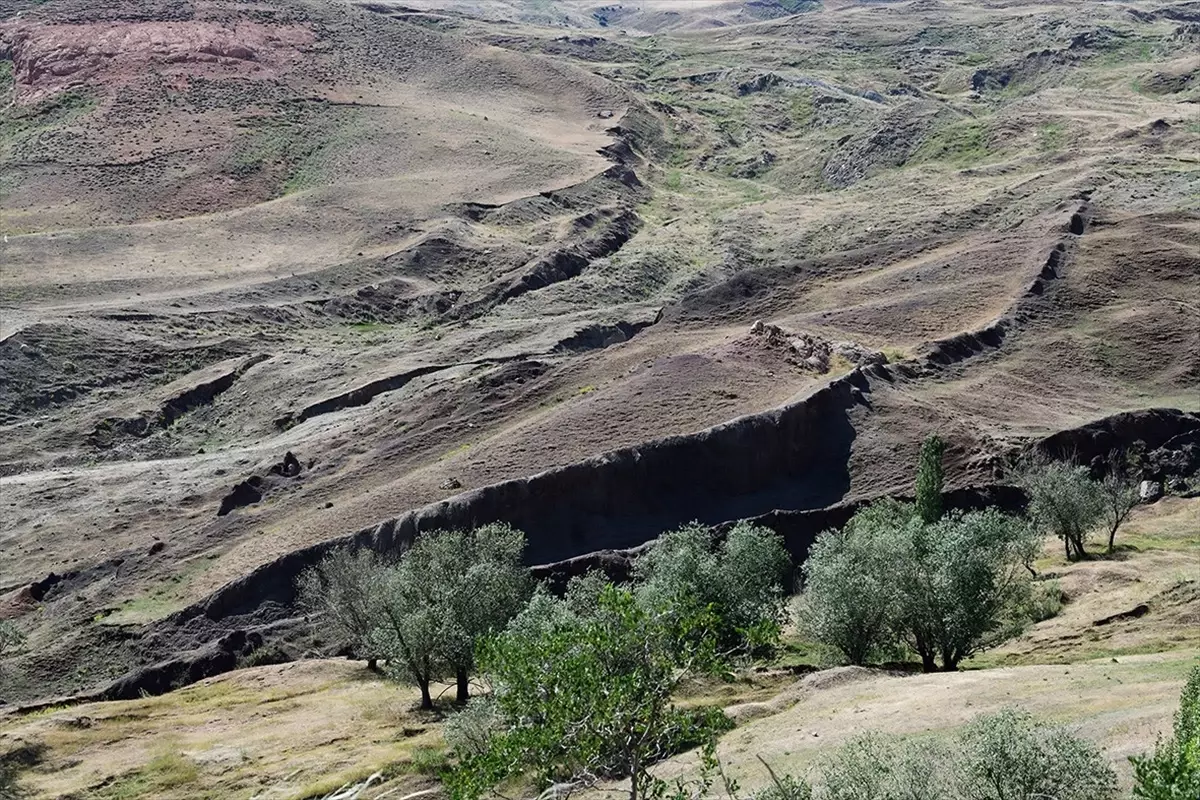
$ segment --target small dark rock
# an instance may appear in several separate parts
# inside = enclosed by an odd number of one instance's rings
[[[237,508],[243,507],[258,502],[262,499],[261,479],[256,476],[252,476],[245,481],[236,485],[222,500],[217,516],[224,516]]]

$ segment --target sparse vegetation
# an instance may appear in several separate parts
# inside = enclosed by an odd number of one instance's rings
[[[977,120],[948,123],[924,140],[911,159],[911,163],[918,163],[934,161],[944,162],[957,167],[971,166],[987,159],[991,154],[988,129],[985,123]]]
[[[25,642],[26,638],[22,631],[11,620],[0,620],[0,658],[5,658],[22,647]]]
[[[1110,800],[1117,795],[1116,774],[1094,746],[1063,729],[1049,726],[1018,710],[1010,709],[975,719],[951,745],[934,740],[904,740],[871,732],[855,738],[820,762],[812,784],[792,776],[775,777],[775,787],[755,796],[755,800],[1029,800],[1044,798],[1059,800]]]
[[[1165,740],[1160,739],[1150,755],[1132,758],[1134,770],[1134,796],[1143,800],[1189,800],[1200,796],[1200,665],[1191,671],[1180,698],[1180,707],[1174,718],[1173,734]]]
[[[1054,535],[1062,541],[1067,560],[1073,561],[1085,558],[1087,537],[1100,521],[1104,512],[1104,498],[1100,486],[1091,479],[1088,469],[1063,462],[1036,459],[1023,467],[1018,481],[1029,495],[1029,514],[1034,523],[1041,530]]]
[[[525,544],[523,534],[505,525],[495,524],[468,531],[440,531],[421,535],[393,565],[369,551],[336,550],[300,577],[298,588],[303,604],[327,618],[333,630],[350,641],[351,646],[373,666],[378,659],[386,662],[385,671],[398,680],[413,680],[421,691],[421,708],[432,709],[431,682],[447,674],[456,678],[457,703],[467,702],[477,640],[500,627],[520,610],[531,588],[527,569],[520,563]]]
[[[724,537],[699,523],[660,536],[652,549],[635,563],[634,575],[639,599],[646,608],[679,616],[684,608],[697,615],[706,610],[714,614],[717,643],[724,653],[768,654],[776,647],[786,612],[787,588],[790,582],[791,561],[780,537],[771,530],[742,523],[736,524]]]

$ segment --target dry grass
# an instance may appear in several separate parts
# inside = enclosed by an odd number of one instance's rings
[[[1168,497],[1153,505],[1138,507],[1117,536],[1117,553],[1073,564],[1065,563],[1056,542],[1048,543],[1046,555],[1037,565],[1044,574],[1057,575],[1067,600],[1059,615],[1040,623],[1022,636],[971,660],[968,667],[1026,664],[1072,663],[1086,659],[1177,650],[1200,651],[1200,500]],[[1096,625],[1098,621],[1144,606],[1149,609],[1143,616]],[[1092,552],[1101,553],[1104,545],[1093,542]]]
[[[43,762],[25,778],[35,797],[136,798],[227,798],[231,797],[296,798],[316,797],[381,770],[389,777],[389,787],[426,784],[443,748],[436,716],[415,711],[416,691],[376,678],[359,663],[340,661],[311,661],[241,670],[164,696],[132,701],[84,704],[6,720],[0,728],[0,740],[18,738],[39,741],[48,746]]]

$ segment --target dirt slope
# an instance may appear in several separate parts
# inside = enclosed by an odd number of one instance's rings
[[[814,508],[907,489],[917,442],[932,429],[952,441],[954,485],[994,481],[997,458],[1023,441],[1128,409],[1200,406],[1200,214],[1194,10],[1186,3],[1076,4],[846,3],[709,30],[703,20],[723,8],[643,10],[683,15],[648,38],[599,27],[577,36],[540,19],[517,24],[373,4],[75,3],[3,5],[3,268],[0,272],[0,587],[3,610],[32,635],[18,662],[34,680],[0,678],[6,700],[87,690],[196,641],[190,630],[164,644],[144,628],[291,552],[444,502],[472,514],[471,491],[566,467],[584,498],[600,453],[708,453],[702,482],[665,454],[676,488],[583,519],[548,494],[518,509],[538,535],[530,551],[556,558],[606,544],[632,544],[675,522]],[[745,468],[747,452],[710,430],[736,419],[790,465],[784,472]],[[900,366],[867,370],[823,395],[825,385],[882,354]]]

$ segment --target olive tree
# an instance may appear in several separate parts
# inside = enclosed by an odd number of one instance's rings
[[[652,763],[685,747],[709,741],[723,718],[718,711],[679,710],[671,701],[675,689],[688,674],[714,669],[720,662],[712,617],[691,608],[665,610],[643,606],[632,590],[607,585],[580,601],[556,599],[540,591],[504,631],[481,648],[480,667],[492,687],[490,721],[472,720],[464,740],[457,768],[448,776],[447,785],[455,800],[470,800],[491,792],[496,785],[517,774],[524,774],[542,787],[561,782],[577,788],[604,779],[628,778],[630,800],[653,796],[662,783],[648,771]],[[677,635],[685,632],[682,649]],[[480,699],[467,706],[470,714]]]
[[[1019,477],[1020,484],[1029,496],[1028,515],[1040,529],[1056,536],[1063,542],[1065,555],[1070,562],[1086,557],[1085,546],[1088,534],[1098,525],[1104,512],[1103,498],[1099,484],[1091,478],[1087,468],[1062,462],[1039,459],[1023,467]]]
[[[791,560],[780,536],[769,529],[742,522],[737,524],[723,537],[710,528],[694,523],[660,536],[650,551],[636,561],[633,572],[639,599],[649,607],[660,609],[710,609],[716,615],[718,646],[733,652],[749,653],[772,649],[778,639],[785,614],[791,571]]]
[[[369,669],[376,670],[379,653],[372,649],[371,632],[380,623],[384,593],[384,580],[390,566],[377,552],[364,548],[338,547],[325,556],[319,563],[301,573],[297,583],[298,605],[308,613],[319,617],[324,630],[349,643],[351,651],[356,657],[366,659]]]
[[[896,618],[901,600],[894,559],[899,544],[906,536],[906,531],[921,524],[911,505],[885,499],[871,504],[858,511],[842,530],[828,530],[818,536],[802,569],[803,591],[800,608],[802,625],[813,638],[840,651],[850,664],[862,665],[878,652],[891,646],[896,640]]]
[[[1189,800],[1200,797],[1200,665],[1193,668],[1182,692],[1179,709],[1174,718],[1173,735],[1167,739],[1158,741],[1152,754],[1133,758],[1134,796],[1143,800]]]
[[[466,702],[477,642],[483,637],[502,628],[523,607],[532,587],[529,571],[522,563],[524,535],[506,525],[495,524],[468,531],[437,531],[421,535],[392,563],[367,550],[336,549],[298,579],[301,604],[318,613],[336,631],[350,639],[356,652],[373,662],[384,659],[388,675],[398,680],[412,680],[421,691],[421,708],[433,708],[430,683],[453,676],[457,684],[457,702]]]
[[[1119,455],[1115,454],[1110,459],[1108,469],[1099,487],[1103,520],[1108,530],[1108,553],[1114,552],[1117,531],[1140,501],[1139,482],[1136,478],[1130,462]]]
[[[451,666],[446,654],[447,647],[446,622],[435,591],[430,591],[435,580],[431,575],[427,580],[415,580],[412,571],[406,568],[402,559],[400,564],[386,572],[382,580],[378,618],[367,638],[370,650],[386,660],[385,672],[394,680],[415,682],[421,694],[420,707],[426,711],[434,708],[430,688],[431,683],[450,674]]]
[[[925,524],[914,506],[885,499],[862,508],[841,531],[827,531],[818,537],[803,568],[802,622],[812,637],[841,651],[848,662],[859,665],[902,639],[921,656],[924,671],[947,670],[956,670],[960,661],[1012,630],[1011,620],[1019,608],[1028,608],[1029,580],[1026,571],[1040,540],[1028,523],[993,509],[971,512],[950,512],[932,525]]]
[[[1029,581],[1025,568],[1037,550],[1039,538],[1023,520],[990,508],[979,512],[951,512],[933,525],[907,524],[895,540],[890,568],[900,591],[895,624],[921,658],[925,672],[935,671],[938,656],[944,671],[956,670],[960,661],[1007,632],[1005,624],[1013,608],[1028,605]]]
[[[404,585],[405,600],[408,604],[432,609],[440,621],[438,654],[454,675],[457,689],[456,702],[465,703],[469,696],[469,678],[474,666],[476,644],[482,637],[499,630],[524,607],[533,588],[529,569],[522,564],[526,538],[521,532],[503,524],[491,524],[471,530],[450,530],[420,536],[400,560],[398,578]]]

